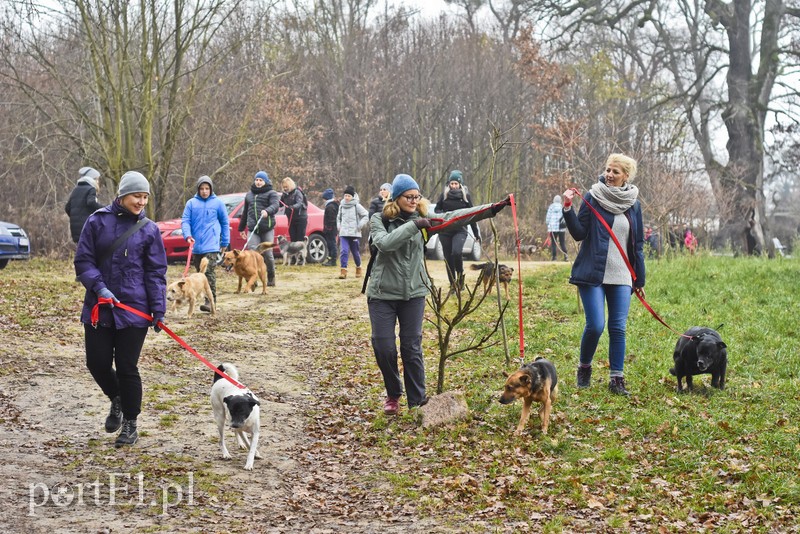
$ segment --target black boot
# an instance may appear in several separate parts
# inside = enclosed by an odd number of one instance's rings
[[[276,286],[275,281],[275,274],[273,271],[272,273],[268,273],[268,275],[267,286],[272,287]]]
[[[201,305],[199,309],[203,312],[207,312],[210,313],[211,309],[209,305],[210,301],[206,297],[204,304]]]
[[[105,422],[105,429],[107,433],[113,433],[119,430],[122,423],[121,401],[119,396],[117,396],[112,399],[110,410]]]
[[[577,375],[576,382],[578,388],[586,388],[590,387],[592,370],[591,366],[588,367],[580,366],[580,364],[577,370]]]
[[[624,377],[620,376],[610,378],[609,386],[609,390],[613,393],[619,395],[628,396],[629,394],[625,386]]]
[[[137,441],[138,437],[137,426],[137,421],[134,419],[130,420],[124,419],[122,425],[122,430],[115,442],[115,447],[118,448],[125,446],[132,445]]]

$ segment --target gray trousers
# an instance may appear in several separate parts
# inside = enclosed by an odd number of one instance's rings
[[[253,235],[248,237],[250,240],[247,248],[250,250],[256,250],[261,242],[274,242],[274,229],[271,230]],[[261,254],[265,261],[268,277],[273,278],[275,274],[275,263],[273,249],[270,248]]]
[[[425,304],[425,296],[403,301],[383,300],[371,298],[367,301],[372,330],[371,341],[378,366],[382,373],[387,395],[398,399],[403,393],[404,383],[409,407],[418,406],[426,397],[424,361],[421,346],[422,338],[422,326]],[[404,368],[402,383],[400,379],[395,329],[399,323],[400,353]]]

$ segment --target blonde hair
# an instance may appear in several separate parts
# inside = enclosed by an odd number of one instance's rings
[[[288,187],[289,190],[293,190],[296,189],[296,184],[293,179],[289,178],[291,177],[287,177],[283,179],[281,183],[282,187]]]
[[[394,219],[400,216],[401,210],[396,200],[387,200],[383,210],[383,215],[389,219]],[[430,201],[423,197],[418,203],[416,209],[421,217],[427,217],[430,206]]]
[[[627,174],[627,181],[631,181],[635,178],[637,171],[637,164],[636,160],[626,155],[619,153],[613,153],[609,155],[606,163],[606,167],[612,163],[620,166],[623,171]]]

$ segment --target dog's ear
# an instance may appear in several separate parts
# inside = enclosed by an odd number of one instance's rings
[[[521,384],[526,385],[530,384],[531,380],[531,376],[526,373],[522,373],[519,379]]]
[[[510,376],[510,374],[504,371],[502,373],[505,378],[508,379]]]
[[[240,254],[240,251],[238,250],[233,250],[233,255],[238,258]]]
[[[727,346],[723,341],[719,341],[717,344],[717,347],[720,349],[726,349],[727,347]]]
[[[181,282],[180,280],[177,284],[179,288],[183,288],[184,284],[185,286],[185,282],[183,279]]]

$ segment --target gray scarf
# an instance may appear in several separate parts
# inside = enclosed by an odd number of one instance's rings
[[[597,182],[591,187],[590,191],[592,195],[605,210],[615,215],[623,213],[633,206],[637,199],[639,190],[636,186],[628,183],[621,187],[610,187],[602,182]]]

